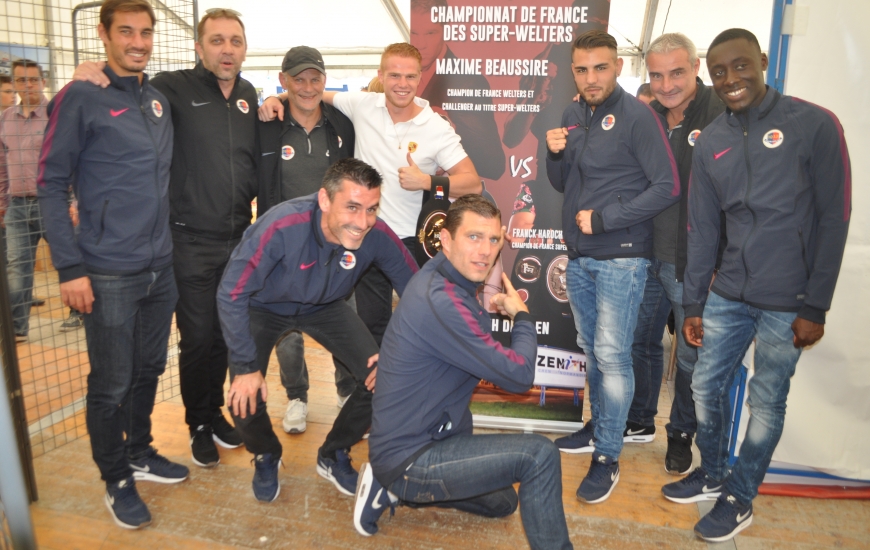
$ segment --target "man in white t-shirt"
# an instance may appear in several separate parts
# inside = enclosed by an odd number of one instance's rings
[[[384,177],[379,215],[412,251],[417,221],[423,202],[423,191],[429,191],[433,183],[439,185],[439,178],[449,179],[449,195],[454,198],[471,193],[481,193],[481,181],[458,136],[448,122],[429,107],[428,101],[415,97],[421,74],[421,56],[417,48],[407,43],[397,43],[387,47],[382,55],[378,77],[384,87],[384,93],[352,92],[324,92],[323,100],[337,108],[353,122],[356,134],[355,156],[375,167]],[[372,268],[355,287],[358,313],[379,345],[392,313],[392,288],[385,275]],[[283,121],[283,108],[279,99],[268,98],[259,111],[261,120],[271,120],[276,115]],[[446,170],[443,176],[435,176],[438,169]]]

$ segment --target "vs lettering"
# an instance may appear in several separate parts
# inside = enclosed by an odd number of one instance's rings
[[[524,179],[530,176],[532,172],[529,166],[529,162],[531,162],[534,157],[529,157],[522,159],[517,160],[515,154],[510,157],[511,172],[511,176],[516,177],[520,170],[524,168],[525,172],[523,175],[519,176]]]

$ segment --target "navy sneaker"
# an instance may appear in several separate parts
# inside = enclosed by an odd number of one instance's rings
[[[623,434],[624,443],[647,443],[652,442],[655,438],[656,426],[647,426],[628,421]]]
[[[662,487],[662,493],[667,499],[677,503],[684,504],[717,499],[721,493],[722,482],[715,480],[708,476],[703,468],[698,467],[690,474],[679,481],[668,484]]]
[[[713,509],[695,525],[694,530],[696,535],[708,542],[723,542],[731,539],[751,524],[753,515],[752,503],[740,504],[735,497],[724,490],[717,499]]]
[[[130,467],[133,471],[133,479],[140,481],[151,481],[161,483],[177,483],[185,480],[189,474],[189,470],[186,466],[172,462],[157,453],[156,449],[152,447],[143,454],[136,458],[128,458]]]
[[[212,435],[213,441],[222,447],[229,449],[237,448],[241,445],[243,441],[236,430],[225,418],[221,412],[218,412],[212,422]]]
[[[356,499],[354,507],[354,526],[359,533],[364,536],[371,536],[378,531],[377,522],[388,505],[393,516],[395,512],[395,507],[398,500],[381,485],[374,476],[370,464],[364,463],[361,468],[359,475],[359,479],[356,489]]]
[[[594,432],[594,424],[590,421],[585,423],[582,429],[568,436],[557,438],[554,442],[560,451],[571,454],[590,453],[594,452],[594,442],[593,438]]]
[[[323,457],[318,450],[318,456],[316,469],[318,474],[324,478],[332,482],[341,493],[354,497],[359,475],[353,468],[351,464],[351,460],[347,449],[340,449],[335,451],[335,459]]]
[[[280,457],[275,457],[270,453],[256,455],[253,460],[255,471],[252,483],[253,492],[257,500],[265,502],[272,502],[277,498],[280,492],[280,484],[278,478],[278,469],[281,462]]]
[[[692,436],[684,432],[676,432],[668,436],[667,441],[667,450],[665,460],[665,469],[669,474],[676,475],[684,475],[690,471],[692,466]]]
[[[119,482],[108,484],[105,497],[105,503],[117,525],[126,529],[138,529],[151,524],[151,516],[146,506],[138,494],[133,477],[129,477]]]
[[[586,476],[581,483],[576,494],[579,499],[589,504],[596,504],[604,501],[609,497],[619,480],[619,467],[618,460],[607,457],[597,452],[593,454],[590,468]]]

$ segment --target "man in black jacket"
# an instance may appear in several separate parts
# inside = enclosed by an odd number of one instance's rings
[[[217,9],[208,11],[198,24],[195,48],[201,60],[194,68],[161,73],[151,83],[167,97],[171,108],[175,137],[170,179],[170,219],[174,248],[174,269],[180,297],[176,309],[176,322],[181,335],[179,365],[181,392],[186,411],[185,419],[190,429],[193,461],[199,466],[212,467],[220,461],[215,442],[226,448],[239,447],[241,439],[220,411],[224,403],[223,387],[227,373],[227,349],[220,328],[216,304],[217,289],[226,264],[252,218],[251,202],[257,194],[257,167],[256,108],[258,100],[254,87],[239,75],[247,47],[244,26],[237,11]],[[78,68],[74,78],[105,86],[101,63],[86,63]]]
[[[686,260],[686,225],[688,189],[682,186],[680,202],[667,209],[653,219],[653,253],[634,336],[632,359],[635,381],[635,389],[623,441],[643,443],[652,441],[655,435],[655,420],[663,369],[663,355],[662,336],[669,312],[673,310],[677,328],[683,325],[684,314],[682,306],[682,283]],[[646,60],[650,78],[649,86],[655,99],[650,105],[666,119],[670,145],[678,165],[680,181],[688,183],[695,142],[705,127],[725,110],[722,101],[697,77],[700,64],[695,45],[682,33],[669,33],[659,37],[650,44]],[[665,462],[665,470],[673,474],[686,474],[692,465],[692,440],[696,430],[695,408],[690,386],[697,350],[688,346],[679,331],[676,338],[678,368],[675,380],[675,397],[671,408],[670,421],[666,427],[668,446]]]
[[[277,118],[268,122],[258,122],[258,133],[261,146],[261,157],[259,169],[260,192],[258,200],[258,215],[263,215],[270,208],[281,202],[318,192],[327,168],[340,159],[353,158],[355,135],[351,121],[337,109],[322,101],[326,80],[326,72],[322,56],[318,50],[305,46],[297,46],[286,52],[279,77],[281,84],[287,91],[287,98],[283,101],[285,112],[290,114],[282,121]],[[300,433],[306,431],[308,374],[304,358],[304,346],[301,332],[293,330],[284,334],[276,346],[282,384],[285,388],[289,402],[282,423],[284,431],[288,433]],[[337,367],[335,376],[339,402],[342,406],[355,388],[355,381],[342,369]]]

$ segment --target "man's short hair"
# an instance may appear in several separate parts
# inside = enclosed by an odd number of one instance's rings
[[[711,43],[708,49],[708,53],[715,47],[725,42],[737,39],[744,39],[756,48],[759,53],[761,52],[760,45],[756,36],[751,32],[745,29],[739,28],[732,28],[724,31],[717,35]]]
[[[463,216],[465,212],[471,212],[488,219],[497,218],[500,222],[501,218],[500,210],[491,202],[483,196],[478,194],[467,194],[455,200],[451,205],[448,210],[443,228],[447,230],[453,238],[456,236],[456,232],[462,222]]]
[[[39,72],[41,77],[43,73],[43,68],[36,62],[32,60],[28,59],[19,59],[13,61],[11,68],[14,76],[14,71],[16,67],[21,67],[25,68],[25,70],[29,67],[35,67]]]
[[[651,90],[650,83],[643,83],[638,88],[636,93],[636,97],[644,96],[649,97],[653,97]]]
[[[408,43],[402,42],[404,43],[396,43],[388,45],[382,54],[380,66],[381,70],[385,70],[385,61],[389,56],[407,57],[417,59],[418,64],[422,65],[422,57],[418,49],[414,46]]]
[[[650,44],[647,53],[666,54],[676,50],[683,49],[687,51],[690,65],[694,65],[698,58],[696,46],[688,37],[681,33],[667,33],[658,37]]]
[[[5,84],[12,84],[12,77],[7,75],[0,75],[0,85]]]
[[[342,183],[346,180],[350,180],[356,184],[365,186],[368,189],[380,188],[383,180],[379,172],[374,168],[365,162],[355,158],[346,158],[338,161],[331,165],[325,173],[321,187],[325,189],[330,200],[332,200],[337,192],[341,189]]]
[[[213,19],[230,19],[238,22],[243,32],[243,37],[247,46],[246,32],[244,24],[241,19],[241,14],[235,10],[223,8],[208,9],[203,17],[202,17],[197,26],[197,41],[202,45],[204,30],[206,21]]]
[[[146,12],[150,17],[152,26],[156,24],[156,18],[151,4],[146,0],[105,0],[102,5],[100,11],[100,22],[107,33],[109,32],[114,19],[115,13],[120,12],[129,13]]]
[[[617,55],[617,44],[616,40],[612,35],[600,30],[591,30],[577,36],[572,45],[572,56],[574,51],[579,49],[588,50],[604,47],[611,49],[615,58]]]

